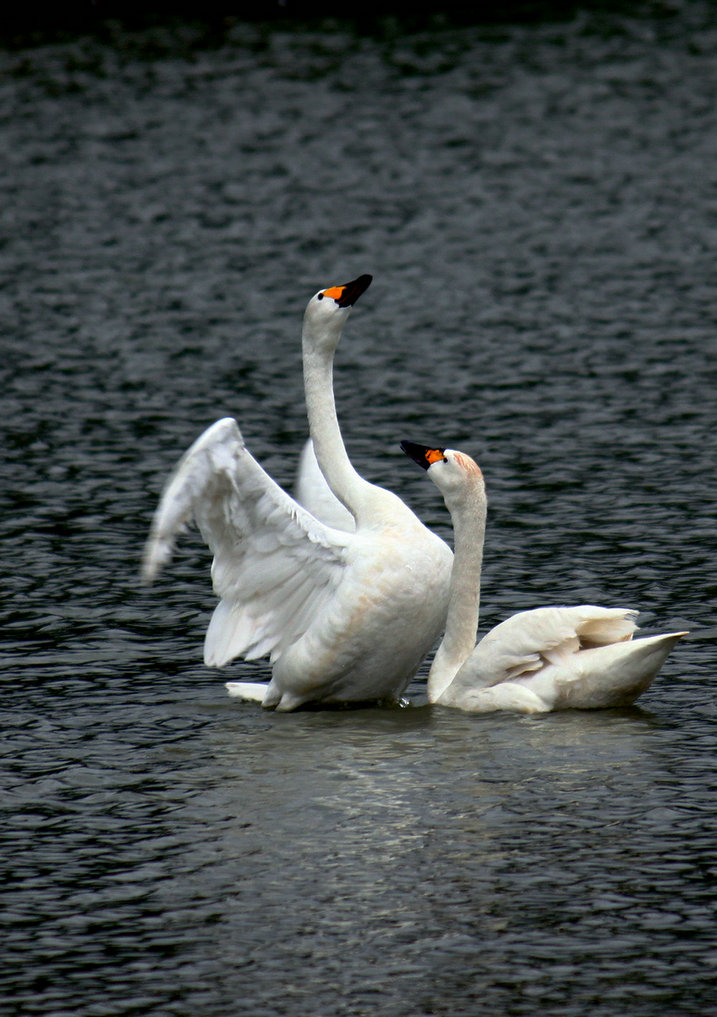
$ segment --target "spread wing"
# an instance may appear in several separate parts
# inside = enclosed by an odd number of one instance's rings
[[[214,589],[219,599],[205,638],[204,658],[207,665],[220,667],[239,655],[249,659],[270,655],[272,661],[304,634],[311,622],[332,597],[344,574],[346,545],[351,536],[326,527],[281,489],[248,452],[235,420],[225,417],[206,430],[184,455],[167,484],[154,518],[144,554],[143,578],[150,583],[171,556],[175,540],[193,519],[213,554],[212,575]]]
[[[630,639],[637,627],[634,620],[638,612],[627,609],[582,605],[574,607],[547,607],[521,612],[494,627],[477,645],[454,679],[449,688],[451,695],[470,690],[476,690],[527,677],[539,671],[548,664],[562,664],[579,650],[606,645]]]

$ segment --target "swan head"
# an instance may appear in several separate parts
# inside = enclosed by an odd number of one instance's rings
[[[424,469],[442,493],[448,508],[478,495],[481,499],[485,499],[485,487],[482,473],[476,462],[465,453],[452,449],[427,446],[408,441],[401,441],[401,447],[403,452]]]
[[[354,304],[371,283],[373,277],[367,273],[347,283],[321,290],[309,300],[305,312],[303,334],[305,340],[319,350],[333,352],[338,344],[344,324]]]

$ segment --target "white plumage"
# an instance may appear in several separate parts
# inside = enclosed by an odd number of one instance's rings
[[[150,581],[170,557],[174,539],[193,518],[214,555],[211,577],[219,600],[205,638],[205,663],[219,668],[238,656],[250,659],[269,655],[273,674],[262,698],[263,705],[289,711],[307,702],[347,702],[398,698],[441,632],[445,621],[452,556],[444,542],[428,530],[397,496],[362,479],[352,467],[344,447],[335,412],[332,377],[333,356],[351,306],[371,281],[367,275],[348,284],[318,292],[308,303],[302,331],[305,387],[310,430],[320,469],[331,492],[355,522],[354,533],[328,526],[284,492],[249,454],[235,421],[228,417],[212,425],[185,454],[164,491],[145,550],[144,577]],[[256,683],[232,682],[227,685],[231,694],[254,700],[262,694]]]
[[[428,679],[428,697],[433,702],[473,712],[488,712],[501,709],[532,713],[567,708],[602,708],[629,705],[648,688],[673,646],[686,632],[634,639],[636,610],[583,605],[572,607],[545,607],[519,613],[494,627],[475,645],[478,620],[481,570],[487,505],[483,475],[475,462],[466,454],[448,449],[433,449],[403,441],[403,450],[425,469],[442,492],[454,526],[455,549],[446,632],[434,659]]]
[[[355,531],[355,521],[353,516],[335,496],[327,484],[318,464],[314,450],[313,442],[310,437],[302,448],[294,491],[295,499],[318,519],[332,527],[350,532]]]
[[[269,476],[248,452],[235,420],[226,417],[209,427],[184,455],[165,490],[153,522],[145,558],[144,577],[151,580],[171,555],[174,538],[193,519],[213,554],[212,583],[219,600],[205,637],[204,658],[208,666],[221,667],[239,655],[248,660],[268,655],[274,660],[305,633],[312,617],[320,613],[341,582],[345,564],[345,549],[341,535],[332,533],[292,499]]]

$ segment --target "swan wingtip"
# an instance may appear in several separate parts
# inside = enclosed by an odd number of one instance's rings
[[[145,548],[140,573],[141,584],[146,587],[150,587],[166,563],[170,560],[172,553],[172,545],[169,541],[159,538],[149,540]]]

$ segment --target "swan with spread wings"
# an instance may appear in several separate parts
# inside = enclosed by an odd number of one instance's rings
[[[403,501],[391,492],[368,482],[354,470],[344,446],[335,410],[332,375],[334,354],[351,307],[372,280],[366,275],[346,284],[319,291],[307,304],[302,331],[304,378],[310,432],[318,465],[329,489],[355,521],[353,533],[326,525],[280,488],[249,453],[235,420],[226,417],[210,427],[185,454],[167,485],[156,513],[145,551],[143,575],[150,582],[169,558],[178,533],[193,519],[214,556],[211,579],[219,600],[206,633],[204,659],[209,666],[221,667],[236,658],[271,658],[272,675],[270,683],[228,682],[231,695],[260,700],[265,707],[288,711],[307,703],[338,703],[377,700],[397,700],[444,628],[453,555],[445,542],[425,527]]]

